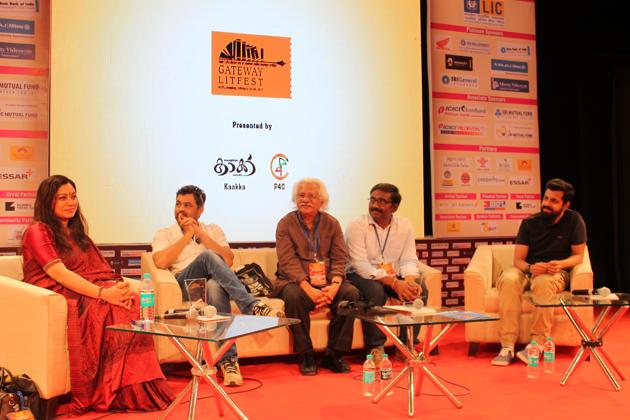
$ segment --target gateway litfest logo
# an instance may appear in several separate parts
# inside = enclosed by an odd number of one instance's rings
[[[259,35],[217,32],[212,32],[212,94],[242,96],[285,98],[291,98],[291,61],[290,50],[291,38]]]

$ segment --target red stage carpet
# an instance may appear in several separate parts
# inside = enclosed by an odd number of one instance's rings
[[[432,358],[434,365],[432,371],[450,383],[446,386],[458,396],[464,407],[458,410],[444,397],[425,379],[421,397],[416,398],[416,417],[434,419],[523,419],[527,418],[544,419],[626,418],[630,413],[630,381],[620,381],[622,389],[616,392],[595,361],[584,363],[564,387],[558,384],[576,349],[558,348],[556,374],[535,380],[526,379],[526,366],[519,361],[506,368],[490,366],[490,360],[499,348],[492,346],[482,346],[477,357],[468,357],[462,326],[451,333],[440,347],[440,354]],[[361,396],[360,365],[357,357],[349,356],[348,360],[352,362],[352,373],[340,375],[323,370],[316,377],[303,377],[298,373],[297,365],[284,363],[281,359],[243,360],[241,369],[244,376],[261,381],[246,380],[243,387],[228,389],[234,400],[251,419],[407,419],[407,404],[405,390],[397,388],[393,397],[386,397],[378,405]],[[605,349],[624,373],[630,377],[630,315],[626,315],[605,338]],[[219,418],[207,384],[200,387],[201,399],[197,406],[197,419]],[[88,413],[80,419],[157,419],[160,413],[122,413],[108,414]],[[176,420],[187,418],[188,403],[177,408],[169,418]],[[170,383],[175,391],[182,389],[188,379],[170,376]],[[68,405],[62,405],[57,414],[63,418]],[[225,419],[236,418],[225,406]],[[401,363],[394,363],[394,370],[400,370]]]

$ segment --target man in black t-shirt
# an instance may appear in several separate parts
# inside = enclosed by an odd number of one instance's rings
[[[515,359],[514,346],[518,337],[522,293],[529,289],[532,295],[538,297],[551,297],[568,287],[569,279],[569,269],[582,262],[587,237],[584,221],[578,212],[569,209],[570,202],[574,194],[574,187],[565,181],[556,178],[547,182],[540,212],[522,220],[516,240],[514,266],[504,270],[497,282],[499,293],[500,337],[502,348],[500,353],[492,361],[492,365],[507,366]],[[533,307],[533,319],[530,332],[532,339],[541,347],[546,337],[550,335],[553,317],[553,308]],[[515,354],[520,359],[527,364],[527,348]]]

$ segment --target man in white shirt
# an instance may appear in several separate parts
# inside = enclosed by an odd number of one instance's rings
[[[394,215],[398,208],[402,199],[400,192],[394,184],[380,183],[371,188],[369,202],[369,213],[358,218],[349,225],[346,234],[346,238],[350,261],[347,279],[358,288],[366,301],[372,305],[384,305],[389,295],[405,302],[411,302],[420,297],[426,305],[428,294],[428,290],[420,276],[412,223],[408,219]],[[365,343],[377,364],[380,364],[386,337],[375,325],[364,322],[363,327]],[[404,343],[407,339],[405,328],[401,328],[400,338]],[[417,340],[419,327],[414,327],[414,341]]]
[[[245,287],[230,268],[234,257],[223,231],[218,225],[199,222],[199,218],[204,210],[206,195],[199,187],[188,185],[179,189],[176,194],[175,215],[176,223],[160,230],[156,233],[152,245],[154,262],[158,268],[170,270],[175,276],[181,288],[184,299],[189,300],[185,285],[185,279],[207,278],[206,291],[207,303],[216,307],[219,312],[230,313],[230,299],[234,300],[242,313],[264,316],[284,316],[283,312],[275,310],[251,296]],[[231,386],[241,385],[243,381],[237,360],[236,347],[232,346],[224,355],[219,363],[224,377],[224,385]]]

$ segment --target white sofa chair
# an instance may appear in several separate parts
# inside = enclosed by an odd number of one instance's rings
[[[503,270],[513,265],[515,245],[479,245],[464,273],[465,303],[466,310],[494,316],[498,316],[499,293],[496,287],[496,282]],[[479,323],[465,323],[465,337],[469,345],[469,355],[475,355],[480,343],[500,343],[499,322],[483,322]],[[556,345],[576,346],[581,343],[581,338],[575,330],[563,310],[559,307],[554,310],[554,317],[551,335]],[[591,289],[593,284],[593,275],[587,247],[584,254],[583,262],[572,269],[570,273],[570,289]],[[532,311],[534,306],[528,298],[528,291],[523,296],[518,343],[524,344],[529,342],[531,338],[529,333],[532,320]],[[593,322],[593,307],[580,307],[575,309],[578,314],[587,325],[591,326]]]
[[[236,341],[240,358],[293,354],[292,343],[289,328],[282,328],[240,338]],[[180,288],[174,276],[167,270],[158,269],[152,259],[152,253],[143,253],[141,257],[141,273],[150,273],[153,280],[156,294],[156,313],[161,313],[171,308],[178,308],[182,306],[182,297]],[[237,269],[246,264],[254,262],[260,266],[271,281],[275,281],[275,274],[277,266],[277,257],[275,248],[240,248],[233,249],[234,255],[233,269]],[[328,326],[331,316],[329,308],[311,312],[311,337],[315,351],[320,351],[326,348],[328,333]],[[428,306],[441,307],[441,272],[426,265],[420,263],[420,269],[424,274],[425,281],[429,291]],[[160,363],[185,361],[177,349],[165,338],[159,336],[156,340],[156,349]],[[352,349],[363,348],[363,335],[360,322],[356,320],[354,327],[354,332]],[[284,302],[280,299],[273,299],[263,298],[267,304],[277,309],[284,309]],[[232,313],[240,312],[232,301]],[[194,343],[188,343],[191,349]],[[436,334],[440,329],[433,329]]]
[[[0,256],[0,366],[6,367],[15,375],[26,373],[34,380],[42,400],[40,411],[43,418],[52,418],[56,410],[58,397],[71,392],[69,361],[67,341],[67,305],[64,296],[49,290],[28,284],[23,282],[22,256]],[[128,279],[137,292],[139,281]]]

